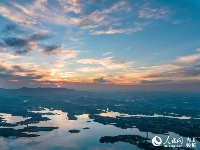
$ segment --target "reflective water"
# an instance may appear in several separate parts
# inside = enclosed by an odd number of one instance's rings
[[[12,116],[12,114],[2,113],[0,113],[0,115],[3,119],[5,122],[10,123],[15,123],[20,121],[24,121],[29,118],[24,118],[20,116]]]
[[[168,118],[183,119],[191,119],[191,117],[189,116],[183,116],[179,117],[169,116],[160,115],[156,114],[152,115],[141,115],[143,114],[131,115],[122,113],[114,112],[110,111],[112,112],[108,112],[99,114],[101,116],[118,117],[116,116],[131,117],[164,117]],[[196,119],[200,119],[200,118],[193,118]]]
[[[137,129],[121,129],[108,125],[105,126],[101,124],[94,122],[88,118],[88,114],[79,115],[77,120],[67,120],[67,114],[59,110],[52,110],[47,109],[40,111],[32,111],[35,113],[52,113],[55,115],[42,115],[52,119],[48,121],[42,121],[37,124],[29,124],[29,126],[35,126],[35,125],[39,127],[44,126],[44,127],[49,126],[55,126],[60,128],[49,132],[39,131],[40,137],[24,138],[9,138],[11,139],[0,138],[1,149],[57,149],[71,149],[69,148],[76,149],[92,149],[96,148],[101,149],[120,149],[124,148],[128,149],[132,149],[134,146],[122,142],[114,144],[103,144],[99,143],[99,139],[103,136],[108,135],[129,134],[133,133],[137,134],[141,133]],[[71,129],[76,129],[80,130],[80,133],[75,134],[67,132]],[[88,127],[91,129],[82,129]],[[144,135],[146,133],[142,133]]]

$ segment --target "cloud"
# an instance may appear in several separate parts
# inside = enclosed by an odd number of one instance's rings
[[[0,65],[0,73],[6,75],[6,77],[12,77],[14,78],[16,76],[20,77],[19,76],[25,77],[30,79],[34,79],[42,76],[40,75],[39,75],[36,69],[28,67],[28,66],[11,65],[9,65],[11,64],[2,64],[4,65]]]
[[[103,34],[114,34],[125,33],[128,31],[125,29],[114,29],[110,27],[109,29],[101,30],[93,31],[90,33],[94,35]]]
[[[138,15],[139,13],[138,17],[141,18],[146,18],[161,19],[166,19],[166,18],[170,13],[170,11],[165,8],[154,8],[146,7],[138,11]]]
[[[111,7],[103,10],[102,13],[104,14],[115,13],[116,12],[125,10],[126,11],[130,11],[130,6],[129,8],[125,1],[121,1],[121,2],[114,3]]]
[[[104,70],[106,70],[102,67],[81,67],[83,68],[78,68],[77,71],[86,72],[100,72]]]
[[[20,12],[17,10],[16,10],[13,8],[8,7],[2,4],[0,6],[0,14],[4,17],[18,24],[26,25],[35,24],[36,24],[36,21],[31,17],[25,14]]]
[[[102,84],[109,82],[108,80],[104,79],[104,77],[99,77],[101,78],[97,78],[93,79],[94,84],[95,83],[99,83],[101,84],[104,83]]]
[[[31,3],[22,5],[18,4],[20,3],[10,2],[10,6],[11,4],[12,8],[2,4],[1,6],[0,4],[0,14],[6,18],[18,24],[22,25],[31,26],[36,24],[40,24],[45,22],[52,23],[60,25],[65,25],[70,24],[69,19],[62,14],[64,10],[64,6],[61,5],[61,7],[54,7],[50,6],[48,1],[46,0],[37,0],[30,4]],[[55,2],[58,4],[58,1]]]
[[[12,71],[15,72],[29,72],[33,70],[27,70],[27,67],[26,69],[18,65],[13,65],[12,67]]]
[[[63,7],[64,7],[64,11],[68,13],[71,12],[75,12],[73,13],[80,14],[82,11],[82,7],[79,1],[80,0],[68,0],[70,1],[66,0],[68,1],[64,0],[59,0],[60,5]]]
[[[45,82],[49,81],[56,82],[62,82],[60,83],[70,82],[74,83],[75,82],[85,82],[85,80],[83,80],[82,75],[83,74],[79,74],[75,72],[58,72],[56,73],[47,75],[42,78],[41,78],[36,81]]]
[[[87,36],[103,34],[131,34],[142,30],[152,23],[151,19],[167,19],[171,13],[167,7],[157,7],[146,5],[134,4],[129,1],[109,2],[103,1],[99,2],[95,1],[94,3],[88,1],[78,0],[55,0],[52,6],[52,1],[44,0],[36,0],[31,2],[24,1],[23,5],[16,1],[4,1],[0,2],[0,15],[14,23],[6,25],[2,31],[0,42],[1,51],[0,55],[1,65],[0,67],[1,77],[8,77],[10,81],[25,79],[41,81],[64,82],[90,82],[119,85],[133,85],[147,83],[156,83],[182,81],[199,81],[199,62],[200,56],[197,54],[180,57],[173,61],[167,64],[160,64],[156,66],[146,66],[142,68],[135,68],[133,61],[120,61],[113,57],[109,57],[112,52],[103,53],[103,58],[85,58],[81,59],[76,57],[82,52],[74,49],[74,45],[84,38],[83,36]],[[54,35],[67,32],[66,37],[62,36],[52,40],[47,40]],[[22,55],[33,51],[39,49],[40,55],[36,51],[30,55]],[[67,45],[53,43],[56,41],[64,41]],[[53,34],[45,29],[54,29]],[[141,6],[139,9],[135,8],[136,5]],[[76,43],[66,43],[70,40]],[[92,9],[87,8],[93,5]],[[9,53],[13,50],[14,54]],[[38,30],[39,27],[44,30]],[[67,46],[73,47],[68,49]],[[20,29],[17,24],[20,24]]]
[[[60,50],[61,46],[60,45],[56,46],[58,45],[54,45],[50,46],[43,47],[45,48],[41,50],[40,49],[40,53],[50,55],[54,55],[60,53]]]
[[[145,80],[141,80],[140,83],[143,84],[164,84],[168,83],[166,84],[173,83],[175,82],[172,80],[155,80],[151,81]]]
[[[22,63],[17,65],[13,62],[9,62],[9,60],[12,59],[17,59],[13,56],[8,55],[10,59],[7,59],[8,61],[2,62],[1,61],[0,70],[1,78],[5,78],[9,80],[34,80],[40,82],[49,82],[47,81],[55,82],[59,82],[66,83],[64,82],[82,83],[80,82],[89,83],[93,83],[111,85],[125,85],[129,86],[136,85],[149,85],[156,84],[156,85],[177,83],[190,82],[198,82],[200,79],[200,64],[198,60],[196,60],[191,63],[177,63],[177,60],[183,57],[180,57],[168,64],[163,64],[155,66],[151,66],[143,67],[143,69],[132,69],[132,63],[128,62],[122,62],[114,60],[113,57],[110,57],[98,59],[79,59],[77,63],[86,64],[86,67],[78,68],[75,67],[74,70],[66,70],[66,65],[65,60],[71,58],[76,58],[79,51],[75,50],[63,50],[58,54],[56,54],[58,59],[57,64],[51,65],[51,69],[40,68],[40,66],[38,66]],[[192,55],[184,56],[185,57],[189,57]],[[15,56],[18,57],[23,57],[21,56]],[[71,64],[74,65],[74,63]]]
[[[113,53],[113,52],[110,51],[105,53],[104,52],[103,56],[109,55]]]
[[[128,28],[124,29],[122,28],[114,29],[111,27],[103,30],[101,30],[91,31],[92,36],[93,35],[106,34],[119,34],[124,33],[125,34],[129,34],[143,30],[143,28],[142,27]]]
[[[3,33],[1,35],[3,36],[1,37],[6,36],[8,37],[9,35],[9,37],[14,36],[20,37],[21,35],[25,35],[28,33],[26,31],[20,28],[19,27],[19,26],[13,23],[9,24],[5,25],[6,26],[2,29],[1,33]]]
[[[170,80],[174,81],[181,80],[188,80],[190,78],[194,78],[199,77],[200,73],[200,67],[198,66],[190,66],[188,67],[183,67],[179,69],[173,69],[166,71],[154,72],[153,74],[153,72],[148,75],[145,77],[144,78],[152,80],[162,80],[160,79],[166,80]]]
[[[72,18],[72,20],[73,24],[74,24],[81,27],[83,29],[98,28],[96,27],[102,26],[100,25],[107,23],[104,20],[106,16],[101,14],[99,10],[97,10],[88,15],[82,16],[79,18]]]
[[[200,77],[200,64],[196,65],[193,65],[189,67],[187,67],[182,70],[180,70],[181,74],[186,77]]]
[[[7,80],[10,82],[19,82],[21,80]]]
[[[88,14],[86,14],[82,13],[82,8],[85,3],[81,3],[81,1],[77,0],[72,0],[68,1],[64,0],[56,0],[57,7],[56,8],[54,4],[53,8],[48,1],[44,0],[36,0],[34,3],[21,5],[18,3],[12,2],[11,5],[13,7],[9,7],[5,5],[1,5],[0,10],[1,8],[0,14],[6,18],[18,24],[25,25],[29,25],[49,23],[53,23],[53,24],[69,26],[74,25],[81,27],[83,29],[95,28],[100,26],[107,23],[106,19],[105,21],[106,13],[110,10],[105,10],[102,14],[99,10],[95,10],[95,11]],[[110,11],[116,9],[120,6],[125,2],[117,4],[110,8],[111,9]],[[81,14],[77,17],[73,17],[68,13],[72,12],[76,14]]]
[[[27,39],[21,38],[17,38],[9,37],[11,38],[7,38],[3,39],[6,46],[14,49],[16,54],[25,54],[37,48],[38,47],[38,43],[34,41]]]
[[[1,41],[0,42],[0,46],[1,50],[5,50],[5,46],[6,47],[4,43]]]
[[[166,84],[190,82],[199,82],[200,80],[200,61],[199,54],[193,54],[195,55],[184,56],[178,58],[172,62],[168,64],[163,64],[155,66],[152,66],[142,67],[142,71],[141,69],[130,69],[124,70],[120,72],[115,72],[111,74],[104,74],[104,76],[102,76],[102,74],[97,75],[96,79],[103,77],[103,79],[107,81],[106,84],[121,85],[144,85],[149,84],[147,85],[160,84]],[[93,62],[91,60],[90,63],[92,63]]]
[[[80,52],[81,51],[75,50],[60,50],[59,52],[55,54],[57,59],[57,60],[53,65],[51,70],[50,71],[50,75],[52,76],[56,76],[56,73],[59,78],[61,77],[59,73],[62,72],[64,72],[66,67],[66,63],[67,65],[66,61],[69,59],[76,58],[77,56]],[[47,77],[50,78],[52,77]],[[74,77],[75,79],[75,76]]]
[[[144,27],[145,27],[150,24],[147,22],[143,23],[137,22],[135,22],[130,25],[128,23],[126,26],[128,27],[119,27],[113,28],[112,26],[110,27],[106,27],[102,29],[91,30],[90,32],[92,35],[107,34],[130,34],[140,31],[142,31]],[[132,27],[129,27],[130,26]]]
[[[0,60],[4,60],[5,61],[10,60],[8,61],[15,59],[20,59],[18,58],[23,57],[21,56],[8,53],[0,53]]]
[[[3,78],[9,80],[17,80],[21,81],[28,80],[28,81],[37,80],[41,79],[48,75],[49,73],[48,71],[37,67],[33,64],[32,65],[23,63],[15,64],[17,63],[6,61],[2,61],[0,67],[0,74],[1,74],[0,78]]]
[[[100,65],[108,69],[121,69],[130,68],[132,66],[133,62],[117,61],[112,60],[112,57],[106,57],[108,58],[96,59],[81,59],[77,60],[77,63],[85,64],[96,65]]]
[[[74,24],[80,27],[82,29],[93,29],[91,30],[90,30],[90,34],[94,35],[103,34],[122,34],[120,33],[128,34],[136,32],[142,30],[142,27],[134,24],[129,21],[125,20],[129,17],[119,17],[117,18],[112,16],[116,15],[116,13],[120,16],[124,13],[131,11],[130,7],[129,7],[125,1],[121,2],[118,2],[113,4],[111,7],[100,10],[98,9],[88,14],[79,16],[81,17],[75,18],[71,18],[71,19],[73,23]]]
[[[199,52],[200,52],[200,48],[197,48],[196,51]]]
[[[28,41],[28,40],[20,38],[8,38],[4,39],[4,41],[7,46],[16,47],[22,47],[27,45]]]
[[[129,75],[133,75],[133,73],[129,73],[125,72],[122,74],[122,73],[106,74],[102,75],[104,74],[100,74],[93,78],[92,77],[92,82],[95,83],[105,84],[110,85],[136,85],[140,84],[140,80],[136,79],[138,80],[134,79],[135,77]]]
[[[59,56],[59,58],[67,59],[72,58],[76,58],[79,53],[81,52],[77,50],[62,50],[62,51]]]
[[[192,55],[180,57],[176,60],[177,63],[181,63],[185,64],[192,63],[198,60],[200,60],[200,54],[195,54],[193,55]]]
[[[52,5],[49,1],[45,0],[37,0],[31,3],[25,3],[22,5],[16,2],[11,2],[7,5],[2,4],[0,10],[0,14],[9,20],[13,21],[15,23],[22,25],[38,27],[38,25],[54,24],[64,26],[64,27],[75,28],[82,30],[93,29],[87,33],[94,35],[103,34],[129,34],[143,30],[143,26],[135,26],[134,21],[130,21],[130,19],[133,19],[133,15],[129,15],[135,13],[129,5],[127,1],[122,1],[114,3],[109,7],[103,8],[105,9],[99,8],[87,11],[86,10],[87,5],[91,5],[91,2],[87,1],[87,2],[80,0],[55,0],[55,5]],[[165,9],[158,10],[159,14],[164,14]],[[70,38],[73,40],[77,40],[77,38]],[[106,2],[102,2],[103,5]],[[114,17],[117,15],[119,17]],[[146,15],[142,15],[143,17]]]
[[[193,54],[195,55],[184,56],[180,57],[175,60],[170,64],[163,65],[159,65],[155,67],[149,67],[149,73],[142,79],[146,80],[145,79],[149,81],[164,80],[181,81],[196,80],[200,80],[200,55],[198,54]],[[154,73],[153,71],[154,69]]]
[[[65,64],[66,59],[75,58],[80,52],[81,51],[73,50],[63,50],[59,52],[61,53],[56,54],[56,57],[53,57],[58,60],[55,64],[53,63],[51,64],[51,68],[48,67],[48,63],[39,65],[38,64],[37,62],[31,63],[29,59],[27,63],[25,57],[26,56],[12,55],[8,53],[0,53],[0,58],[1,58],[5,58],[1,62],[0,67],[0,76],[1,78],[5,78],[9,82],[8,80],[14,80],[27,81],[31,82],[35,81],[39,82],[46,81],[58,82],[56,81],[63,82],[78,82],[81,80],[79,79],[82,75],[80,73],[78,74],[75,72],[66,71],[65,66],[66,68],[66,62]],[[12,59],[21,60],[16,63],[17,62]],[[8,57],[6,58],[3,57]]]
[[[69,18],[64,16],[63,13],[67,8],[66,9],[63,7],[66,7],[64,3],[72,3],[75,1],[73,0],[68,2],[64,2],[64,0],[56,1],[54,2],[62,5],[55,7],[54,8],[55,5],[52,7],[47,0],[37,0],[32,3],[25,3],[22,5],[18,3],[14,2],[10,2],[9,6],[7,6],[3,4],[0,5],[0,14],[4,17],[10,20],[15,23],[22,25],[28,26],[32,26],[36,24],[41,24],[45,22],[61,25],[66,25],[70,24]],[[73,10],[74,7],[72,6],[71,10]],[[68,7],[70,10],[69,6],[68,4]]]
[[[41,30],[37,32],[30,36],[30,40],[37,41],[39,41],[47,39],[53,36],[49,33],[50,32],[45,30]]]
[[[126,2],[124,1],[122,2],[120,2],[114,3],[111,7],[101,10],[102,11],[98,10],[98,9],[86,15],[82,15],[81,17],[77,18],[72,18],[72,20],[74,24],[79,26],[83,29],[92,29],[102,27],[106,27],[114,23],[110,20],[109,14],[113,14],[117,12],[120,12],[126,10],[124,11],[129,11],[130,9],[126,4]]]
[[[28,36],[27,34],[23,35],[23,36],[18,33],[19,31],[23,33],[25,31],[18,30],[17,26],[12,24],[13,25],[7,25],[2,32],[7,33],[12,31],[13,32],[12,37],[6,36],[1,39],[2,41],[0,45],[5,49],[11,49],[15,51],[15,54],[22,55],[32,51],[36,49],[40,46],[43,46],[39,43],[43,40],[50,38],[52,36],[48,31],[42,30],[39,31]]]

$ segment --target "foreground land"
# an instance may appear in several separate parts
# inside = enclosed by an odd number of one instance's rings
[[[48,108],[51,110],[60,110],[67,113],[66,119],[71,120],[77,120],[77,115],[88,114],[90,119],[104,125],[111,125],[121,129],[137,128],[142,132],[150,132],[156,134],[167,134],[171,132],[178,134],[185,137],[196,137],[196,140],[200,141],[200,93],[188,93],[148,92],[123,92],[101,93],[78,91],[70,89],[37,88],[35,89],[24,88],[20,89],[9,90],[5,89],[0,89],[0,113],[10,114],[13,116],[20,116],[26,119],[23,121],[17,121],[13,123],[10,123],[0,114],[0,136],[7,137],[36,137],[40,135],[36,133],[42,131],[50,132],[59,128],[50,126],[44,127],[33,126],[33,124],[37,125],[40,121],[47,121],[51,119],[47,115],[60,115],[60,114],[35,112],[36,111],[44,110],[44,108]],[[134,135],[120,135],[115,137],[111,136],[102,137],[99,142],[103,143],[126,142],[137,146],[142,149],[153,149],[151,143],[146,142],[147,138]],[[128,116],[102,116],[100,114],[106,112],[117,112],[121,114],[128,114]],[[76,129],[73,129],[68,132],[78,134],[80,131]],[[26,126],[22,129],[13,129],[18,126]],[[86,127],[82,129],[91,129]],[[156,117],[155,114],[161,115]],[[163,149],[167,148],[161,147]]]

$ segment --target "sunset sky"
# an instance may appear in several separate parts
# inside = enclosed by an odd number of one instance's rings
[[[145,89],[152,90],[157,89],[162,90],[196,90],[200,89],[200,0],[0,0],[0,88],[39,87],[65,87],[79,89],[117,89],[124,90]]]

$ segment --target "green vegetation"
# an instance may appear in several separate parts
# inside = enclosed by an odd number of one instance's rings
[[[73,129],[71,130],[70,130],[67,132],[74,133],[79,133],[80,131],[81,130]]]
[[[152,143],[147,142],[148,138],[146,138],[136,135],[119,135],[117,136],[107,136],[101,137],[100,142],[101,143],[108,143],[123,142],[133,144],[131,145],[136,145],[138,148],[148,150],[172,150],[172,148],[170,147],[158,146],[156,147],[151,144]],[[185,148],[181,147],[178,149],[182,150],[181,149],[187,150],[185,149],[189,150],[189,148]]]
[[[117,118],[112,117],[108,117],[97,115],[89,115],[90,120],[91,119],[95,119],[93,121],[106,125],[110,124],[123,129],[132,128],[138,128],[140,131],[145,132],[151,132],[155,134],[166,134],[169,132],[173,132],[179,134],[180,136],[191,137],[199,137],[200,133],[200,120],[198,119],[192,119],[184,120],[172,118],[158,117],[115,117]]]
[[[10,136],[19,137],[35,137],[40,135],[35,134],[31,134],[23,133],[23,130],[16,130],[12,128],[0,128],[0,136],[7,137],[12,137]]]

